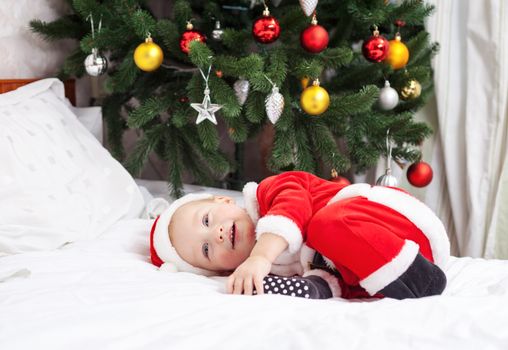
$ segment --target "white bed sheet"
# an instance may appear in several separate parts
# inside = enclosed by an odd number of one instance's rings
[[[119,222],[98,239],[72,243],[57,251],[27,253],[0,258],[0,275],[20,271],[21,277],[14,277],[0,284],[0,349],[220,349],[448,349],[508,349],[508,261],[461,258],[452,258],[446,269],[449,285],[442,296],[400,301],[390,299],[356,302],[339,299],[309,300],[274,295],[252,296],[224,295],[223,278],[208,278],[189,274],[160,272],[148,261],[148,232],[152,221],[139,219]]]

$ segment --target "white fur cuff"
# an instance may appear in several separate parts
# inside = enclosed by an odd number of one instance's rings
[[[285,239],[288,243],[288,249],[289,253],[294,254],[301,248],[303,239],[301,231],[294,221],[284,216],[278,215],[267,215],[259,219],[256,228],[256,239],[259,239],[260,236],[265,233],[270,233],[275,234]]]

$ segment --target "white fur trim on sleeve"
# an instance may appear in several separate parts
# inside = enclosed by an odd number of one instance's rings
[[[330,204],[343,199],[359,196],[365,197],[370,201],[378,203],[388,207],[398,212],[412,222],[428,239],[432,250],[434,261],[439,267],[444,267],[450,254],[450,243],[445,228],[441,221],[430,208],[416,198],[404,192],[391,188],[379,186],[372,186],[368,184],[354,184],[345,187],[334,196],[327,204]]]
[[[248,182],[244,187],[242,191],[244,199],[245,208],[247,212],[255,224],[259,220],[259,204],[257,198],[257,192],[258,184],[254,182]]]
[[[256,239],[259,239],[260,236],[265,233],[270,233],[275,234],[285,239],[288,243],[288,250],[291,254],[295,253],[300,249],[303,240],[301,231],[294,221],[284,216],[278,215],[267,215],[261,218],[260,218],[256,226]]]
[[[418,253],[419,247],[415,242],[409,240],[405,240],[405,243],[398,255],[392,260],[381,267],[359,282],[360,285],[372,296],[402,275],[414,261]]]

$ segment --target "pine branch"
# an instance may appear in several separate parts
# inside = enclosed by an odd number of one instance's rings
[[[245,113],[246,117],[250,122],[258,124],[262,122],[265,118],[265,95],[260,93],[256,91],[252,91],[249,95],[246,101],[245,106]]]
[[[183,170],[182,165],[184,156],[181,143],[177,134],[171,129],[171,130],[166,139],[165,155],[168,161],[169,180],[168,185],[170,192],[173,197],[178,198],[182,196],[183,194],[181,190],[183,186],[182,174]]]
[[[212,63],[213,61],[213,53],[206,45],[201,42],[197,41],[192,41],[189,45],[190,50],[189,54],[189,58],[194,65],[201,68],[201,69],[205,70],[205,75],[208,68]]]
[[[323,114],[323,118],[333,118],[336,116],[349,116],[361,113],[368,112],[372,106],[378,100],[379,90],[375,85],[367,85],[358,92],[350,94],[346,94],[338,97],[332,96],[331,104],[327,111]]]
[[[330,48],[326,49],[323,53],[317,56],[321,61],[322,65],[329,68],[338,68],[346,65],[350,63],[353,58],[353,53],[351,49],[343,47],[337,47],[335,48]]]
[[[174,101],[170,96],[155,96],[157,97],[152,97],[146,100],[137,108],[132,112],[128,115],[127,125],[131,128],[140,128],[149,122],[154,118],[162,113],[168,109]]]
[[[133,15],[129,19],[129,25],[133,30],[136,35],[141,39],[145,39],[149,33],[153,35],[156,31],[156,21],[151,14],[146,11],[140,10],[135,11]]]
[[[79,39],[84,35],[85,31],[82,25],[77,21],[76,16],[72,15],[68,15],[49,23],[38,20],[31,20],[29,24],[31,31],[40,34],[45,39],[49,41],[53,41],[66,38]]]
[[[189,1],[179,0],[175,2],[173,9],[174,16],[174,20],[180,32],[182,32],[186,29],[186,25],[188,21],[190,21],[193,17],[192,10],[188,2]]]
[[[144,133],[142,137],[138,140],[133,150],[129,155],[125,163],[126,169],[134,176],[139,176],[142,169],[147,160],[150,153],[155,149],[158,144],[162,139],[167,129],[164,125],[158,125]]]
[[[107,87],[109,91],[119,93],[126,92],[129,88],[134,82],[139,72],[139,70],[135,64],[133,58],[133,50],[128,54],[126,55],[123,61],[120,65],[117,72],[113,73],[107,83]]]

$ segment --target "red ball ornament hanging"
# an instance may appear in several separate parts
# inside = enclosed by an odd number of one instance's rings
[[[374,29],[373,34],[371,37],[364,41],[362,48],[362,52],[364,56],[368,61],[375,62],[380,62],[384,60],[388,56],[389,52],[389,42],[386,38],[379,34],[377,26],[375,26]]]
[[[329,41],[329,37],[328,33],[325,28],[317,24],[317,19],[315,13],[310,25],[301,32],[300,39],[301,44],[304,49],[309,52],[314,53],[318,53],[324,50],[328,45]]]
[[[346,178],[338,175],[338,172],[334,169],[332,169],[331,174],[331,178],[328,180],[337,183],[344,186],[347,186],[351,184],[351,182]]]
[[[407,178],[410,184],[416,187],[424,187],[428,185],[432,181],[433,175],[433,171],[431,167],[427,162],[419,161],[414,163],[408,168],[407,173]]]
[[[278,21],[275,17],[271,16],[267,6],[263,12],[263,16],[254,21],[252,28],[252,33],[256,41],[264,44],[268,44],[276,41],[280,34],[280,25]]]
[[[187,29],[182,35],[179,42],[181,51],[186,54],[188,54],[190,50],[189,46],[192,41],[196,40],[202,42],[206,42],[206,36],[200,32],[193,29],[193,26],[191,22],[187,22],[187,26],[186,29]]]

